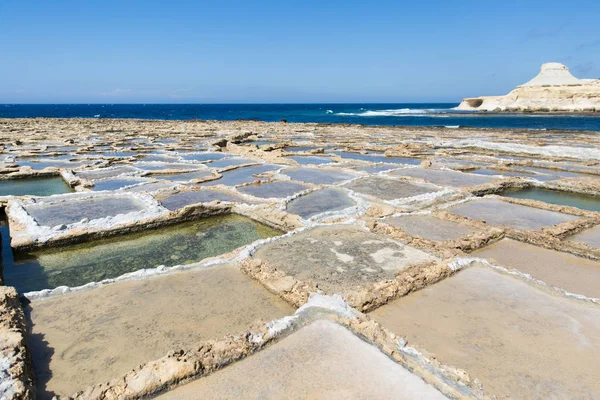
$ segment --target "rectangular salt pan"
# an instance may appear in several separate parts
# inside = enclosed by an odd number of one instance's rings
[[[576,242],[583,243],[593,248],[600,249],[600,225],[593,228],[584,231],[580,233],[569,238],[571,240]]]
[[[576,219],[578,217],[561,213],[515,204],[509,203],[496,199],[483,199],[460,204],[450,208],[449,211],[476,220],[483,220],[490,225],[507,226],[517,229],[528,230],[535,230]]]
[[[384,200],[391,200],[405,198],[436,192],[437,190],[433,188],[418,185],[408,182],[380,177],[372,177],[360,178],[344,186],[349,189],[364,194],[380,198]]]
[[[209,203],[214,201],[227,202],[247,202],[240,196],[218,191],[206,190],[197,190],[199,191],[180,192],[165,198],[160,201],[163,206],[170,210],[176,210],[192,204],[205,203]]]
[[[46,196],[64,193],[68,193],[73,191],[69,185],[60,177],[52,177],[48,178],[19,179],[11,180],[0,180],[0,196],[23,196],[27,195],[36,196]]]
[[[600,310],[597,305],[582,303],[542,291],[514,277],[503,275],[488,268],[472,267],[433,285],[399,299],[374,311],[370,315],[391,331],[404,337],[414,346],[429,351],[440,362],[463,369],[473,377],[480,379],[486,391],[501,398],[543,399],[560,398],[595,398],[600,396],[600,381],[598,377],[597,366],[600,354]]]
[[[558,251],[546,249],[529,244],[509,239],[504,239],[473,252],[473,256],[494,260],[500,265],[516,269],[546,283],[574,293],[596,298],[600,298],[600,263],[594,261]]]
[[[291,179],[314,184],[332,184],[351,179],[358,175],[341,171],[327,169],[307,168],[290,168],[282,171],[282,174],[289,176]]]
[[[332,293],[342,293],[346,290],[355,288],[371,282],[377,282],[393,279],[398,272],[411,265],[435,262],[436,258],[418,249],[393,241],[389,237],[372,233],[355,226],[339,225],[315,228],[269,243],[258,249],[254,257],[265,261],[272,266],[297,279],[304,281],[317,282],[320,289]]]
[[[287,212],[298,215],[306,219],[325,212],[330,212],[342,210],[349,207],[355,206],[356,202],[350,198],[345,190],[336,188],[324,188],[299,197],[287,204]]]
[[[512,190],[505,191],[500,194],[503,196],[514,198],[534,200],[540,201],[552,204],[562,205],[574,207],[585,210],[600,212],[600,197],[590,195],[553,190],[549,190],[537,188],[526,188],[528,189]]]
[[[253,242],[281,234],[281,232],[238,215],[227,215],[207,218],[192,222],[131,234],[76,245],[16,254],[14,264],[7,258],[4,268],[5,278],[10,285],[15,286],[20,293],[64,286],[72,287],[117,277],[126,273],[162,265],[169,266],[191,264],[208,257],[217,256]]]
[[[416,236],[435,241],[457,240],[471,234],[480,231],[451,221],[444,220],[426,215],[410,215],[385,219],[383,222],[390,225],[401,229],[412,236]]]
[[[259,175],[278,170],[281,166],[270,164],[255,165],[257,166],[241,167],[236,169],[223,172],[221,178],[207,182],[202,183],[201,186],[210,186],[219,185],[234,186],[262,179],[257,175]]]
[[[393,398],[399,400],[422,398],[439,400],[447,398],[433,387],[386,356],[376,347],[365,342],[345,328],[330,321],[321,320],[314,322],[276,343],[243,360],[214,373],[159,396],[160,400],[195,400],[201,392],[203,399],[237,399],[244,398],[293,399],[341,398],[380,399]]]
[[[251,195],[256,197],[268,199],[271,198],[284,198],[289,197],[296,193],[306,190],[308,186],[292,182],[282,181],[276,181],[278,182],[273,182],[261,184],[257,184],[241,187],[238,190],[243,193]]]
[[[403,169],[390,172],[391,175],[417,178],[425,180],[438,185],[455,187],[466,186],[474,186],[488,183],[494,181],[493,177],[471,174],[447,170],[439,170],[419,168],[410,168],[408,169]]]
[[[25,209],[34,219],[40,226],[46,226],[53,227],[61,225],[67,225],[79,222],[85,218],[91,220],[135,212],[145,209],[145,204],[138,200],[133,198],[113,197],[105,197],[103,198],[94,198],[83,200],[74,200],[70,202],[47,205],[26,205]]]
[[[270,321],[292,313],[294,309],[231,266],[221,266],[212,268],[189,271],[138,281],[124,282],[88,291],[40,301],[33,301],[29,308],[32,331],[29,341],[36,370],[39,398],[50,398],[51,394],[70,395],[78,390],[119,377],[140,364],[160,358],[172,350],[192,348],[205,340],[220,339],[227,334],[234,334],[246,330],[257,320]]]

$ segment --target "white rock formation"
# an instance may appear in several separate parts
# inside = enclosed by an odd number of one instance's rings
[[[600,112],[600,79],[579,79],[573,76],[565,65],[558,63],[545,63],[537,76],[528,82],[519,86],[505,96],[486,96],[474,98],[465,98],[458,107],[459,110],[495,111],[568,112]]]

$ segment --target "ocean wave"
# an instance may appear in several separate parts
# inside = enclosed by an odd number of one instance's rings
[[[442,113],[446,112],[448,110],[422,109],[417,109],[404,108],[400,109],[371,110],[359,112],[339,112],[334,115],[341,116],[349,116],[372,117],[395,117],[418,116],[434,116],[443,117]]]

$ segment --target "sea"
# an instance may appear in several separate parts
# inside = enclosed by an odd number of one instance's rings
[[[393,126],[440,126],[454,128],[462,127],[527,129],[534,130],[581,130],[600,131],[600,115],[500,114],[469,112],[456,110],[457,103],[418,103],[376,104],[372,103],[358,104],[351,104],[42,104],[0,104],[0,118],[22,118],[45,117],[70,118],[124,118],[178,120],[248,120],[327,123]]]

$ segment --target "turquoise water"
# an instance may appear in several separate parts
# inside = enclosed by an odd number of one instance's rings
[[[458,98],[456,103],[382,103],[346,104],[129,104],[24,105],[0,105],[0,118],[47,117],[72,118],[76,117],[91,118],[129,118],[174,120],[201,119],[229,120],[246,119],[255,119],[263,121],[273,121],[333,123],[377,125],[430,126],[463,126],[485,128],[503,128],[587,130],[600,131],[600,117],[594,116],[533,114],[499,114],[462,112],[454,110],[458,103]]]
[[[257,240],[280,235],[281,232],[238,215],[226,215],[213,217],[163,228],[70,246],[19,254],[13,254],[9,245],[9,233],[5,223],[0,223],[2,233],[4,278],[7,285],[15,286],[20,293],[62,286],[78,286],[91,282],[116,277],[128,272],[165,265],[169,266],[192,263],[228,252]]]
[[[570,206],[585,210],[600,212],[600,197],[589,195],[534,188],[529,188],[527,189],[506,191],[500,194],[503,196],[514,198],[534,200],[540,201],[552,204]]]
[[[24,179],[4,180],[0,181],[0,196],[22,196],[26,195],[39,196],[47,196],[57,194],[73,192],[73,189],[60,177],[51,177],[47,178],[36,178]]]

